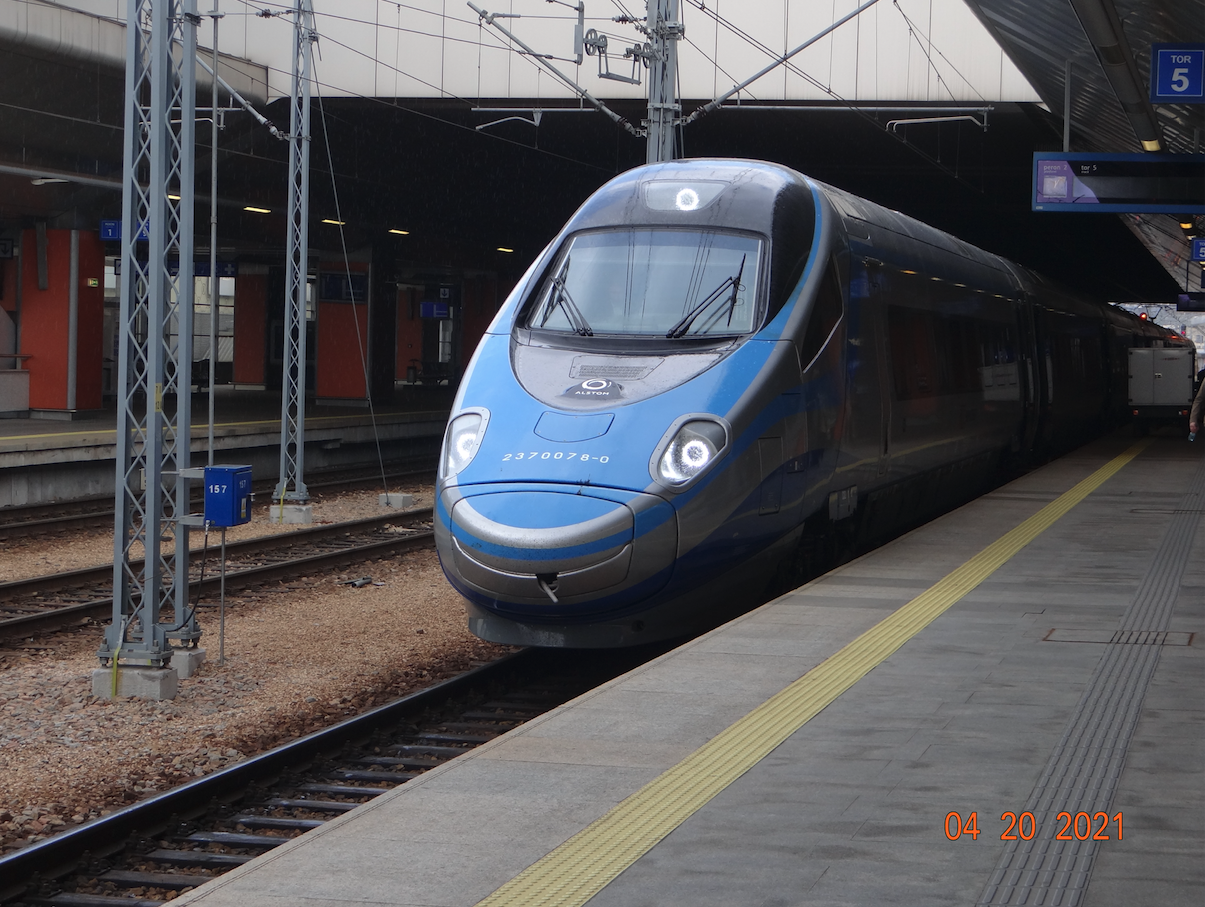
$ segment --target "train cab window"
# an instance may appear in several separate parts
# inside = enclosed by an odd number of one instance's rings
[[[843,304],[841,290],[835,263],[830,260],[817,292],[802,343],[800,347],[800,362],[805,369],[813,362],[822,349],[843,314]]]
[[[583,233],[571,238],[538,293],[527,320],[528,329],[589,337],[600,335],[644,336],[671,340],[734,336],[752,332],[759,323],[759,282],[763,242],[752,235],[697,230],[633,229]]]

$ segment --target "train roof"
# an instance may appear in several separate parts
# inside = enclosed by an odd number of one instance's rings
[[[833,186],[816,181],[842,220],[851,244],[859,254],[891,264],[913,268],[921,271],[965,278],[967,282],[1001,294],[1014,295],[1019,287],[1010,262],[905,214],[882,206]]]
[[[744,230],[770,235],[774,233],[776,213],[787,203],[803,206],[811,219],[815,211],[811,191],[806,178],[789,168],[764,162],[732,159],[687,159],[638,167],[617,176],[594,193],[565,225],[568,232],[617,226],[648,225],[676,225]],[[698,186],[697,207],[679,207],[670,202],[662,204],[648,193],[648,186],[657,184]]]

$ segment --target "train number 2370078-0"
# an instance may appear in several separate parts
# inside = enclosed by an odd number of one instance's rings
[[[531,451],[527,452],[508,453],[502,456],[502,461],[536,460],[563,460],[567,461],[574,460],[581,462],[595,462],[605,464],[609,462],[609,455],[593,455],[586,453],[567,452]]]

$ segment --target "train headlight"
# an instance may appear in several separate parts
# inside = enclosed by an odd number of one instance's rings
[[[462,413],[450,421],[445,436],[443,454],[441,460],[443,478],[451,478],[465,468],[472,460],[478,451],[489,417],[488,411],[482,409]]]
[[[708,468],[719,456],[726,444],[726,429],[721,425],[711,420],[693,419],[683,423],[673,435],[657,463],[657,477],[669,485],[676,487],[685,485]]]
[[[646,205],[653,210],[693,212],[705,208],[718,197],[729,184],[721,181],[697,180],[686,182],[675,180],[651,180],[644,183]]]

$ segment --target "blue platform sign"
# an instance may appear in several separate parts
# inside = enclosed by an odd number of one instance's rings
[[[1191,243],[1191,261],[1205,261],[1205,239],[1199,238],[1194,238]]]
[[[320,272],[318,279],[319,300],[327,302],[342,302],[362,304],[368,302],[368,275],[360,272],[351,273],[341,272]]]
[[[100,237],[102,241],[120,241],[123,236],[123,230],[122,221],[118,219],[101,219],[100,224]],[[138,240],[145,241],[149,239],[149,225],[146,221],[140,225],[137,237]]]
[[[1151,63],[1150,98],[1153,103],[1205,103],[1205,44],[1152,44]]]

